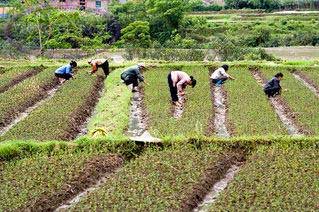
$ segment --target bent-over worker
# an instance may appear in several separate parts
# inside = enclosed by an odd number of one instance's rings
[[[283,76],[283,74],[281,73],[277,73],[272,79],[265,84],[264,89],[265,94],[269,96],[267,97],[273,97],[281,94],[281,90],[280,81],[282,80]]]
[[[143,76],[141,73],[145,68],[146,70],[145,64],[140,63],[140,64],[132,66],[128,68],[121,74],[121,78],[127,86],[132,84],[132,92],[136,92],[137,91],[137,87],[140,81],[145,83],[145,81]]]
[[[215,70],[212,74],[210,78],[211,78],[213,83],[217,86],[221,86],[226,80],[230,79],[234,80],[236,79],[227,73],[226,74],[227,70],[228,72],[229,66],[225,64],[226,65],[223,65],[219,68]]]
[[[168,75],[168,83],[170,91],[172,102],[174,104],[180,105],[178,94],[181,96],[184,96],[185,94],[185,89],[187,86],[188,85],[192,85],[193,89],[195,86],[197,81],[195,80],[193,76],[190,76],[186,73],[182,71],[171,71]]]
[[[77,67],[77,63],[75,61],[71,61],[70,64],[63,66],[59,68],[55,71],[55,75],[59,80],[60,84],[61,84],[67,80],[70,80],[68,79],[73,78],[73,68]]]
[[[107,59],[91,59],[91,60],[87,62],[92,66],[92,71],[89,73],[93,74],[97,71],[100,66],[103,70],[106,77],[109,75],[109,64]]]

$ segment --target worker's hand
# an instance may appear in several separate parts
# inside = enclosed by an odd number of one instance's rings
[[[181,96],[184,96],[185,94],[185,92],[183,91],[181,92],[179,92],[180,97]]]

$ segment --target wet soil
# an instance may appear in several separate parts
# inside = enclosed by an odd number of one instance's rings
[[[224,177],[227,173],[230,168],[234,165],[239,165],[243,163],[245,159],[244,154],[241,150],[237,150],[239,151],[225,153],[225,155],[220,156],[220,160],[216,164],[212,165],[209,169],[206,170],[201,179],[194,187],[190,189],[183,202],[180,208],[180,211],[192,211],[198,207],[204,200],[207,195],[211,193],[211,191],[215,184],[225,177]]]
[[[21,211],[53,211],[70,200],[76,196],[80,193],[93,186],[102,178],[107,175],[113,173],[122,166],[124,161],[122,157],[114,154],[108,154],[110,155],[98,156],[92,158],[85,163],[83,169],[78,172],[72,179],[70,182],[66,182],[62,188],[54,193],[50,194],[43,194],[43,196],[27,205],[26,208],[22,208]]]
[[[83,102],[82,107],[80,107],[75,111],[72,113],[69,119],[70,120],[69,125],[64,134],[62,134],[59,138],[59,139],[64,140],[72,140],[76,138],[81,132],[83,130],[83,126],[87,120],[87,118],[91,116],[98,101],[100,96],[100,92],[103,88],[104,83],[104,77],[100,76],[97,76],[95,83],[93,86],[91,92],[90,90],[91,95],[89,95],[87,99]]]
[[[159,143],[162,141],[158,138],[156,138],[151,135],[148,131],[148,123],[149,121],[147,112],[146,107],[144,103],[144,92],[143,88],[138,88],[138,91],[133,93],[133,96],[131,102],[130,117],[129,126],[127,132],[128,136],[130,136],[130,139],[134,141],[146,143]]]
[[[2,93],[8,90],[12,87],[18,84],[26,79],[36,75],[45,69],[43,68],[45,67],[41,66],[25,72],[13,78],[7,85],[0,87],[0,93]]]
[[[294,73],[293,71],[293,76],[298,80],[300,81],[308,88],[318,97],[319,97],[319,86],[310,78],[305,74],[299,71],[295,71]]]
[[[271,104],[276,112],[279,118],[285,126],[288,131],[288,134],[293,135],[297,135],[310,134],[310,131],[306,129],[300,124],[298,123],[297,118],[295,114],[288,105],[282,98],[281,96],[277,96],[275,97],[270,97],[269,100]],[[263,86],[267,81],[267,80],[260,71],[255,69],[250,70],[253,76],[260,85]]]

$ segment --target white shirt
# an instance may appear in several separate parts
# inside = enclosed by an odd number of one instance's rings
[[[225,78],[225,77],[229,78],[229,76],[226,72],[224,68],[221,67],[219,68],[213,72],[210,78],[212,79],[216,79]]]

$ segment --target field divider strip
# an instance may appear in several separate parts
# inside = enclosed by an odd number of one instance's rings
[[[302,73],[298,71],[293,72],[292,74],[297,80],[301,82],[310,90],[319,98],[319,88],[314,82],[305,75]]]
[[[299,136],[305,134],[305,131],[295,118],[291,109],[284,100],[280,96],[276,96],[276,97],[269,98],[269,101],[277,114],[282,123],[283,123],[288,131],[289,136],[290,135],[294,135]],[[260,71],[255,69],[251,69],[250,71],[252,75],[261,87],[265,86],[264,85],[267,81],[266,79]]]
[[[46,90],[46,93],[43,98],[36,102],[32,105],[27,108],[22,112],[14,119],[7,125],[1,129],[0,130],[0,136],[4,135],[7,132],[11,129],[17,124],[27,118],[30,113],[42,105],[49,100],[52,99],[55,94],[61,86],[60,84],[56,84],[54,87],[48,90]]]

